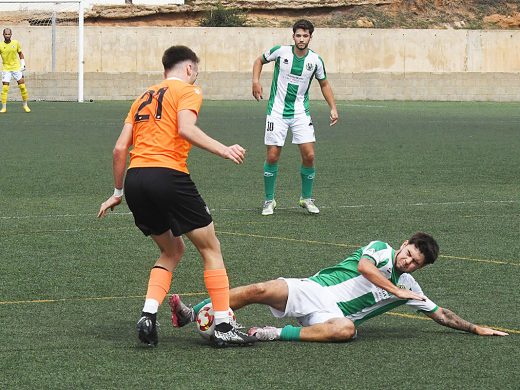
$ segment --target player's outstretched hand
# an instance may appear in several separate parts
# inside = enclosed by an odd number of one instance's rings
[[[261,101],[259,100],[263,99],[263,95],[262,97],[263,92],[261,84],[258,82],[253,82],[252,87],[252,93],[254,97],[257,101]]]
[[[224,151],[222,156],[223,158],[232,160],[234,163],[239,164],[243,163],[245,156],[246,150],[238,144],[234,144],[236,145],[227,146]]]
[[[330,113],[330,126],[331,126],[335,125],[338,121],[339,117],[338,113],[336,109],[332,109]]]
[[[111,197],[101,204],[97,217],[100,218],[104,217],[108,213],[108,209],[113,210],[116,206],[120,204],[122,200],[122,197],[117,197],[112,195]]]
[[[476,326],[475,333],[481,336],[508,336],[509,334],[505,332],[497,330],[490,328],[480,326]]]
[[[426,300],[425,296],[421,295],[409,290],[403,289],[399,289],[399,291],[394,294],[397,297],[401,299],[416,300],[424,301]]]

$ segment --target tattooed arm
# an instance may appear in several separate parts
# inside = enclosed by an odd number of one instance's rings
[[[439,307],[439,309],[432,313],[424,313],[431,318],[436,322],[444,326],[459,330],[465,331],[471,333],[483,336],[504,336],[508,335],[507,333],[490,328],[480,326],[472,323],[463,319],[448,309]]]

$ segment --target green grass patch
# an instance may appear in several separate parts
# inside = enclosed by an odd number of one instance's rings
[[[323,101],[311,103],[317,133],[315,198],[322,213],[313,217],[297,206],[300,190],[298,149],[288,141],[282,155],[276,194],[278,207],[272,217],[262,217],[264,148],[263,133],[265,104],[254,102],[206,102],[198,124],[208,133],[226,144],[239,143],[247,149],[247,160],[241,167],[194,148],[188,162],[195,182],[212,211],[233,286],[285,276],[303,278],[339,261],[359,246],[377,238],[397,246],[418,229],[432,233],[441,244],[441,256],[435,264],[417,272],[416,278],[432,301],[449,308],[470,321],[511,330],[508,338],[482,338],[445,328],[403,308],[363,323],[359,330],[359,339],[348,344],[266,343],[250,348],[214,350],[191,327],[172,329],[167,306],[159,310],[160,338],[158,349],[142,348],[136,341],[135,324],[142,306],[149,270],[159,253],[151,241],[137,230],[125,203],[102,221],[95,220],[99,205],[112,193],[111,154],[130,102],[60,103],[34,102],[28,115],[12,103],[8,112],[1,115],[0,235],[2,258],[0,265],[0,324],[2,331],[0,389],[142,389],[195,389],[203,387],[240,389],[467,388],[515,389],[520,381],[518,370],[520,318],[516,293],[520,272],[517,237],[520,230],[520,103],[338,102],[341,120],[336,127],[328,127],[328,108]],[[190,243],[171,287],[192,304],[205,297],[201,259]],[[272,324],[280,326],[294,321],[276,321],[265,307],[251,306],[237,312],[238,320],[246,326]]]

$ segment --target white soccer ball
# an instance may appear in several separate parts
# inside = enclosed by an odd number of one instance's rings
[[[213,308],[211,303],[207,303],[209,304],[204,305],[198,313],[196,319],[196,327],[198,332],[203,338],[208,339],[213,335],[215,326],[215,321]],[[228,314],[232,322],[236,322],[236,318],[233,311],[229,308]]]

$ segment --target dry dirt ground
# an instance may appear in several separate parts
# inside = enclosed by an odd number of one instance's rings
[[[297,18],[308,18],[318,27],[398,28],[419,28],[516,29],[520,28],[520,0],[308,0],[304,1],[290,0],[271,0],[227,1],[223,0],[218,3],[221,9],[232,10],[244,16],[245,26],[266,27],[289,27]],[[215,13],[216,2],[208,0],[187,0],[183,6],[138,6],[130,4],[119,6],[96,6],[85,12],[85,25],[136,26],[200,26],[202,18],[208,18],[211,12]],[[33,24],[36,17],[13,12],[0,12],[0,24]],[[65,24],[70,15],[62,14],[59,19]]]

